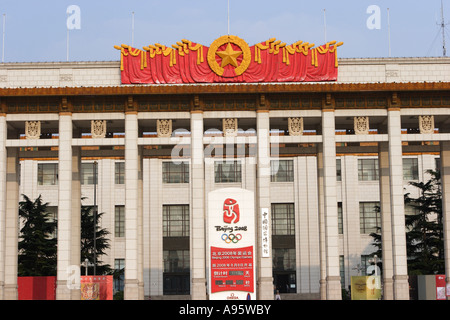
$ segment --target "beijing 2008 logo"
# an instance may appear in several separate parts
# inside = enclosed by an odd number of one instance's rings
[[[223,208],[223,218],[224,222],[230,224],[239,222],[240,217],[239,206],[239,205],[236,200],[229,198],[228,198],[224,201]]]

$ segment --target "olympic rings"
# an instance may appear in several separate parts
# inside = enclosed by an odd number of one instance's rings
[[[222,233],[221,239],[227,243],[237,243],[242,239],[242,235],[240,233],[236,234],[236,235],[232,233],[228,234],[224,233],[223,235]]]

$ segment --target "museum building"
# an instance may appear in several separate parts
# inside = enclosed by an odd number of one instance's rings
[[[404,203],[404,192],[411,191],[408,182],[428,179],[427,170],[441,169],[443,193],[446,276],[450,271],[448,210],[450,202],[450,58],[377,58],[339,59],[337,53],[342,43],[331,42],[319,47],[300,41],[290,45],[271,39],[252,46],[236,36],[225,36],[217,39],[208,47],[185,40],[169,47],[157,44],[138,49],[123,45],[114,47],[121,61],[86,62],[2,63],[0,71],[0,299],[17,299],[17,282],[19,226],[18,206],[23,194],[33,199],[41,195],[56,218],[58,243],[56,299],[80,299],[80,290],[69,286],[71,266],[80,266],[80,210],[82,204],[96,205],[102,213],[101,227],[110,231],[110,247],[101,261],[124,271],[123,279],[114,281],[114,291],[123,290],[125,299],[274,299],[274,290],[279,290],[285,299],[311,299],[338,300],[342,298],[342,288],[348,288],[351,277],[365,272],[375,248],[370,234],[380,227],[383,241],[382,271],[383,298],[389,300],[409,300],[405,229],[405,215],[410,209]]]

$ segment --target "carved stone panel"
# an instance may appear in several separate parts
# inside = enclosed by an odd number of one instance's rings
[[[430,115],[426,115],[428,116],[419,116],[419,125],[420,133],[424,134],[427,133],[434,133],[434,116]]]
[[[157,133],[158,137],[170,137],[172,134],[172,120],[170,119],[159,119],[161,120],[157,120]]]
[[[222,120],[223,124],[223,132],[224,136],[232,137],[233,136],[237,136],[238,130],[238,120],[235,118],[226,118]]]
[[[26,121],[25,124],[25,133],[26,139],[39,139],[41,134],[41,122],[39,121]]]
[[[105,138],[106,134],[106,120],[91,120],[91,132],[92,138]]]
[[[290,136],[299,136],[303,134],[303,118],[299,117],[291,118],[292,117],[288,118],[288,131]]]
[[[369,132],[369,117],[365,116],[361,116],[357,117],[354,117],[354,128],[355,134],[361,135],[362,134],[368,134]]]

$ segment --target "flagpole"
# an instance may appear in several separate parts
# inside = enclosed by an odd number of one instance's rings
[[[227,15],[227,19],[228,31],[228,35],[230,35],[230,1],[228,0]]]
[[[390,13],[389,8],[387,8],[388,20],[388,47],[389,57],[391,57],[391,45],[390,28]]]
[[[132,47],[134,47],[134,14],[136,13],[132,12],[132,39],[131,44],[132,42]]]
[[[66,47],[66,61],[69,61],[69,28],[67,28],[67,32]]]
[[[69,27],[67,19],[66,21],[66,60],[68,63],[69,59]],[[69,16],[69,12],[67,12],[68,18]]]
[[[6,18],[6,14],[3,14],[3,28],[2,33],[3,31],[2,42],[2,63],[4,62],[5,54],[5,34]]]

